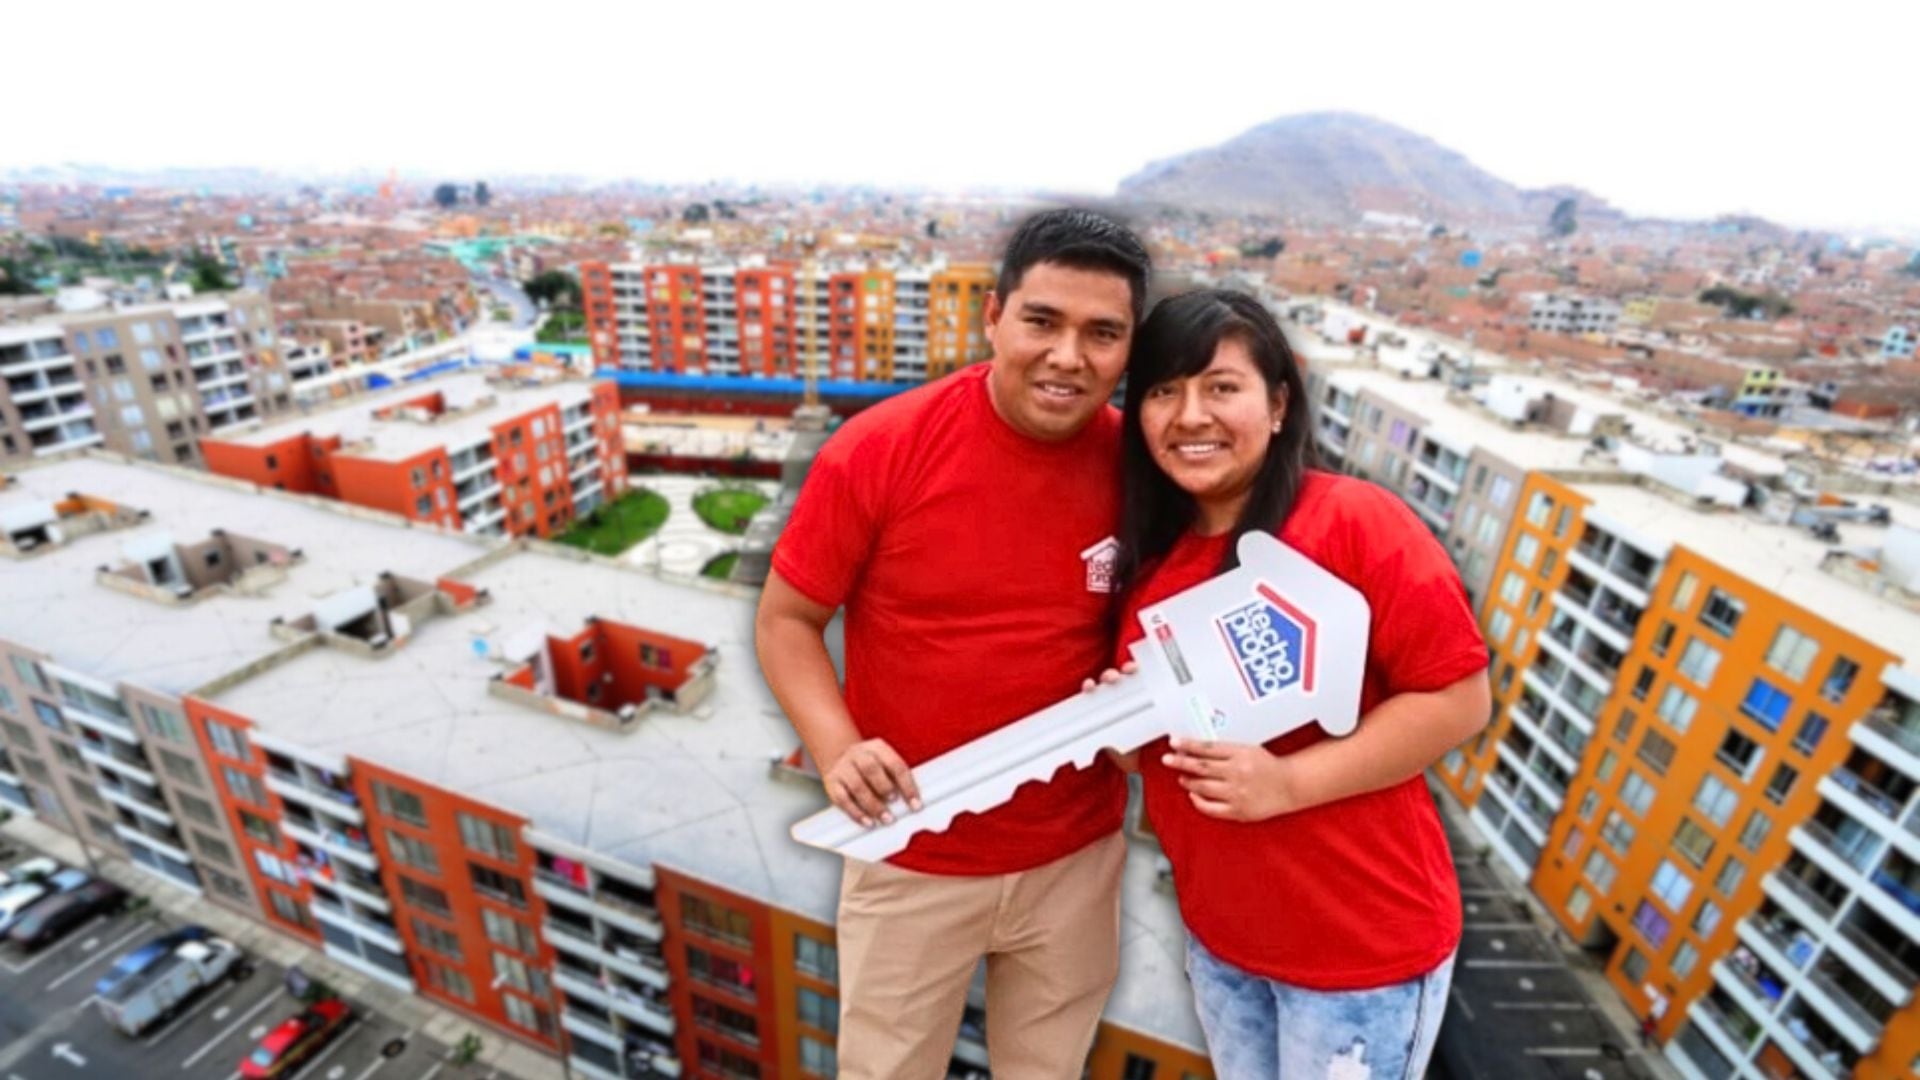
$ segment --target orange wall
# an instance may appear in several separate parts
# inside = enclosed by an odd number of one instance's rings
[[[656,867],[656,898],[667,934],[665,956],[671,975],[670,1000],[675,1013],[677,1050],[689,1074],[701,1076],[699,1042],[704,1041],[759,1061],[763,1080],[780,1077],[776,1011],[782,996],[776,986],[787,975],[775,966],[769,906],[664,867]],[[747,916],[751,926],[751,942],[744,944],[708,935],[688,925],[683,916],[683,898],[690,895]],[[689,946],[745,965],[753,974],[754,994],[751,1003],[733,992],[696,980],[689,971],[686,950]],[[760,1039],[756,1047],[696,1023],[693,1003],[696,996],[755,1016]]]
[[[305,432],[262,446],[253,446],[209,438],[201,440],[201,449],[209,472],[250,482],[260,486],[310,494],[319,490],[314,472],[311,440]]]

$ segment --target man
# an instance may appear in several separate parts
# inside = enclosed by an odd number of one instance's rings
[[[919,804],[911,767],[1075,693],[1110,657],[1105,627],[1118,499],[1119,415],[1109,404],[1143,308],[1150,261],[1138,238],[1117,224],[1084,210],[1052,210],[1028,219],[1012,237],[984,316],[993,358],[856,415],[822,448],[776,551],[757,617],[757,652],[768,682],[820,770],[833,803],[867,825]],[[923,834],[885,864],[846,863],[837,918],[841,1012],[838,1070],[843,1080],[944,1078],[974,969],[987,957],[987,1051],[997,1080],[1078,1078],[1116,974],[1125,780],[1109,761],[1022,787],[1010,802],[982,815],[962,815],[945,833]],[[845,607],[845,696],[823,642],[827,623]]]

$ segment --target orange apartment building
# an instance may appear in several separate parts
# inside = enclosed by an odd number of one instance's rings
[[[457,376],[344,400],[334,407],[224,438],[203,440],[202,449],[209,471],[280,490],[324,496],[445,528],[482,534],[551,537],[626,490],[626,464],[619,424],[617,390],[609,384],[578,381],[523,386],[474,376]]]
[[[1,801],[66,830],[88,830],[153,873],[157,887],[189,888],[303,941],[338,964],[456,1010],[494,1032],[564,1056],[576,1077],[833,1077],[838,975],[832,925],[839,861],[789,840],[789,824],[823,804],[818,786],[754,748],[792,741],[750,662],[751,599],[722,588],[670,582],[573,551],[400,526],[317,498],[277,497],[207,474],[81,458],[30,468],[0,494],[0,522],[21,523],[20,505],[56,505],[57,518],[8,535],[0,560],[6,588],[40,610],[55,602],[84,607],[61,621],[0,609]],[[1088,1064],[1095,1080],[1210,1078],[1174,955],[1180,942],[1170,937],[1123,963],[1122,983]],[[183,598],[164,559],[131,562],[95,584],[102,559],[136,527],[184,537],[211,526],[234,543],[218,564],[233,574]],[[1178,935],[1172,897],[1148,885],[1126,899],[1149,934]],[[962,1019],[951,1075],[983,1073],[986,1059],[977,998]],[[12,713],[49,711],[96,739],[67,763],[47,722],[14,724]],[[109,808],[137,800],[142,810],[105,821],[61,812],[83,787]],[[137,655],[92,643],[137,620],[157,635]],[[1139,843],[1129,881],[1152,882],[1153,848]],[[179,548],[190,567],[207,561],[204,547]]]
[[[750,259],[738,263],[582,264],[580,270],[589,337],[597,366],[639,371],[794,378],[808,375],[808,349],[814,350],[815,378],[916,383],[986,357],[983,323],[985,297],[994,284],[991,268],[981,264],[948,264],[943,261],[903,266],[824,266],[809,275],[791,266]]]

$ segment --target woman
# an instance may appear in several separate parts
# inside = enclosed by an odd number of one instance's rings
[[[1123,440],[1125,481],[1120,576],[1121,647],[1140,636],[1136,612],[1231,566],[1237,536],[1251,529],[1267,530],[1364,593],[1372,611],[1359,726],[1345,738],[1328,738],[1311,725],[1260,747],[1184,740],[1152,744],[1139,755],[1148,811],[1170,861],[1189,937],[1187,965],[1198,1012],[1220,1080],[1339,1076],[1420,1077],[1434,1048],[1461,928],[1460,900],[1450,854],[1422,771],[1488,721],[1487,653],[1459,579],[1439,543],[1397,498],[1373,484],[1312,469],[1312,417],[1298,365],[1278,325],[1258,300],[1212,289],[1164,300],[1141,326],[1130,359]]]

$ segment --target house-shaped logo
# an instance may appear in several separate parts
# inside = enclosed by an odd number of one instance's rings
[[[1259,581],[1252,596],[1243,603],[1215,617],[1214,622],[1250,700],[1259,702],[1297,686],[1308,695],[1314,692],[1318,629],[1313,618],[1281,596],[1268,582]]]
[[[1113,589],[1119,546],[1116,537],[1108,536],[1079,554],[1085,567],[1086,591],[1109,594]]]

